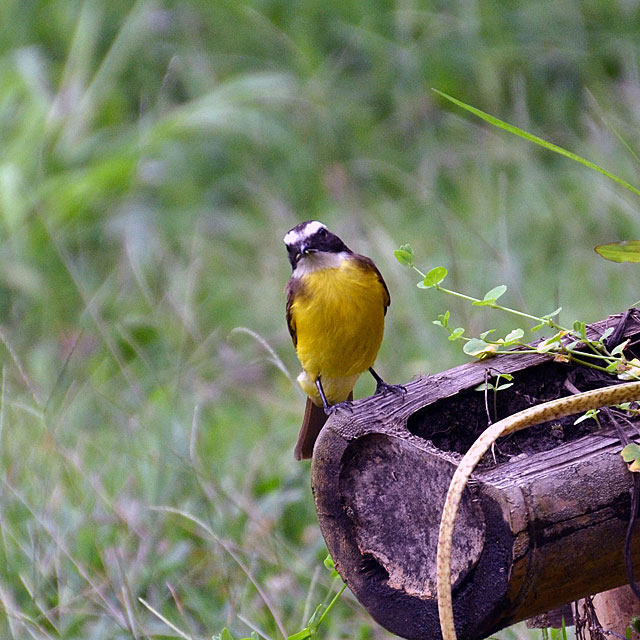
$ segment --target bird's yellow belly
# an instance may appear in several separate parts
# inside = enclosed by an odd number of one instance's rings
[[[303,276],[302,295],[298,296],[292,306],[292,318],[295,324],[297,339],[297,354],[304,371],[299,380],[304,391],[319,403],[319,396],[314,386],[315,378],[320,377],[328,400],[331,404],[344,400],[352,389],[358,376],[374,364],[382,340],[387,294],[376,274],[344,260],[340,268],[323,269]]]

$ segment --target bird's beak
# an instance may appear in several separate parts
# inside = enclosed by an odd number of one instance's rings
[[[310,254],[315,252],[317,250],[308,248],[306,244],[302,243],[299,247],[298,253],[296,255],[295,259],[296,263],[304,256],[310,255]]]

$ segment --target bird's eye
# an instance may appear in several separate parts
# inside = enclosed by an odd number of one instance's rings
[[[318,235],[321,237],[325,237],[327,234],[327,230],[324,228],[320,228],[318,231]]]

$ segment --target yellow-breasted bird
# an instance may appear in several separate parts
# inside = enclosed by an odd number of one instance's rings
[[[286,312],[288,327],[303,370],[297,380],[308,397],[303,422],[294,454],[297,460],[311,458],[315,441],[328,416],[346,401],[352,399],[352,391],[358,378],[364,371],[369,370],[376,381],[376,393],[387,390],[404,392],[404,388],[398,385],[389,385],[374,371],[373,366],[382,340],[386,310],[390,303],[390,295],[382,276],[372,260],[349,249],[339,237],[332,233],[321,222],[312,220],[301,223],[291,229],[283,238],[293,271],[286,288],[287,297]]]

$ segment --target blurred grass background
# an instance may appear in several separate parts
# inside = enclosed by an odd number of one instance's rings
[[[227,624],[238,635],[258,631],[276,639],[279,623],[290,634],[300,629],[330,585],[309,486],[309,468],[291,457],[304,402],[292,381],[299,369],[285,325],[283,287],[290,273],[281,237],[300,220],[319,217],[356,249],[376,259],[393,297],[377,369],[392,383],[447,368],[465,359],[430,322],[447,308],[470,331],[514,328],[512,320],[416,289],[415,275],[394,262],[392,249],[411,241],[423,270],[442,264],[451,271],[446,284],[475,296],[502,282],[510,287],[503,301],[540,315],[563,305],[562,321],[595,321],[640,299],[636,266],[607,264],[592,251],[595,243],[640,238],[636,199],[606,178],[482,124],[436,98],[433,86],[582,155],[637,185],[640,144],[640,9],[637,1],[411,0],[189,0],[185,2],[44,0],[4,0],[0,5],[0,353],[2,367],[0,429],[0,638],[145,638],[178,637],[139,597],[190,637],[210,637]],[[327,638],[389,638],[347,594],[322,627]],[[499,634],[502,639],[531,637],[520,627]],[[373,390],[368,379],[357,386],[360,396]]]

